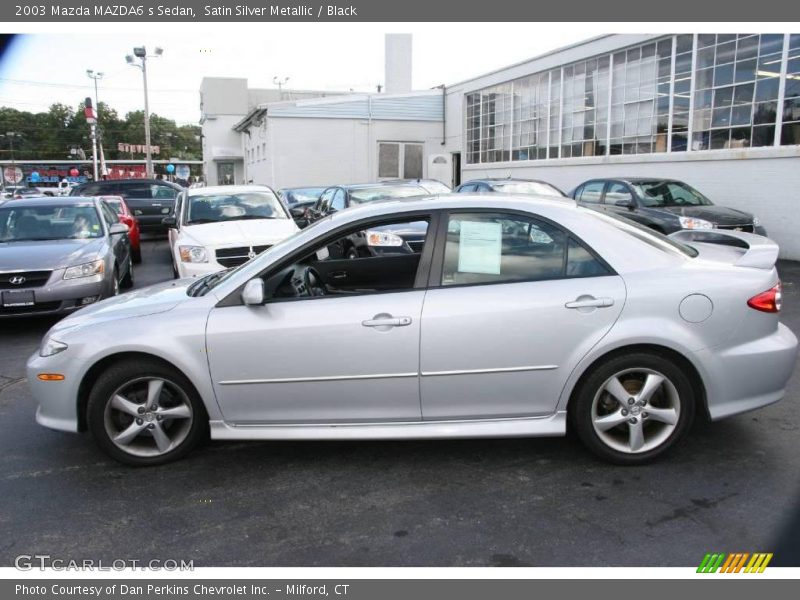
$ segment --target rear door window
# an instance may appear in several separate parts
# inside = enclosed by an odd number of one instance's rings
[[[603,189],[605,184],[603,181],[593,181],[585,184],[576,196],[576,199],[581,202],[591,204],[597,204],[601,202]]]

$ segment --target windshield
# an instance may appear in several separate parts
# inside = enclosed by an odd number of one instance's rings
[[[677,242],[667,236],[626,218],[614,214],[610,212],[604,213],[600,213],[592,209],[584,208],[579,209],[584,211],[614,226],[618,229],[630,235],[651,246],[672,254],[680,253],[679,254],[693,258],[697,256],[698,252],[692,246]]]
[[[288,215],[275,194],[269,191],[251,191],[238,193],[224,194],[191,195],[188,199],[186,225],[250,219],[287,219]]]
[[[359,188],[350,190],[351,205],[365,204],[373,201],[411,197],[430,194],[423,188],[418,186],[406,185],[401,186],[378,186],[370,188]]]
[[[20,206],[0,206],[0,242],[7,242],[101,238],[104,232],[94,205],[90,203],[85,204]]]
[[[564,197],[561,191],[551,185],[544,182],[532,182],[504,182],[492,184],[493,189],[497,192],[515,194],[529,194],[549,196]]]
[[[647,181],[643,182],[631,182],[643,205],[649,207],[703,206],[712,204],[709,200],[692,187],[682,182],[668,181]]]
[[[304,203],[315,202],[326,188],[319,187],[321,188],[301,188],[280,190],[280,193],[290,207],[291,206],[300,203]]]

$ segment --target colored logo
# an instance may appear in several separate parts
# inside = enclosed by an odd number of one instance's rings
[[[733,553],[729,554],[721,553],[707,553],[704,557],[696,571],[698,573],[763,573],[767,567],[773,556],[773,553]]]

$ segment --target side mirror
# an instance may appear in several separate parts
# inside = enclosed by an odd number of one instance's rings
[[[636,207],[635,206],[632,200],[628,199],[620,199],[622,200],[617,200],[615,203],[616,206],[624,208],[629,208],[627,209],[632,210]]]
[[[302,207],[292,207],[289,211],[293,219],[301,219],[305,217],[306,213],[306,208]]]
[[[242,301],[247,306],[258,306],[263,305],[265,300],[264,281],[259,278],[248,280],[241,294]]]
[[[177,223],[176,217],[172,216],[167,216],[162,218],[161,223],[166,226],[171,227],[175,227]]]
[[[109,229],[110,235],[125,234],[129,233],[129,227],[123,223],[119,222],[111,225]]]

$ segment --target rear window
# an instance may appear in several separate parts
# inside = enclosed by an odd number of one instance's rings
[[[698,251],[689,245],[677,242],[666,236],[654,230],[622,217],[608,213],[602,213],[589,209],[580,209],[586,211],[596,217],[609,223],[624,232],[651,246],[668,253],[678,254],[692,258],[698,256]]]

